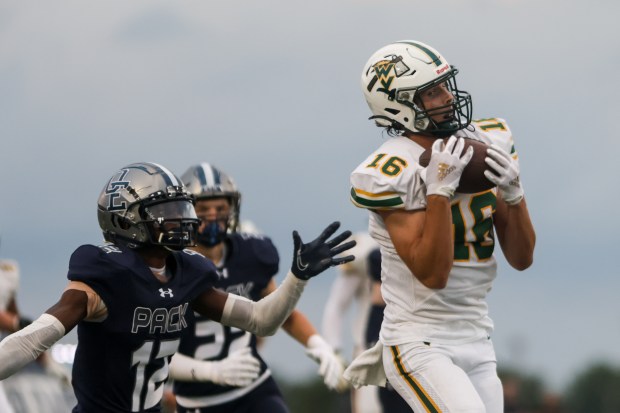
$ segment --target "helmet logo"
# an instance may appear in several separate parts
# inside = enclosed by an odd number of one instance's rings
[[[367,86],[367,90],[370,92],[374,87],[378,79],[381,83],[382,87],[378,89],[381,91],[390,94],[390,86],[395,77],[399,77],[407,73],[410,69],[404,62],[402,56],[390,55],[392,56],[387,56],[373,65],[372,68],[374,71],[375,75]]]
[[[390,86],[395,76],[394,74],[390,74],[395,65],[392,60],[383,60],[378,62],[373,66],[375,74],[385,89],[388,90],[390,89]]]
[[[105,194],[108,195],[108,203],[107,210],[110,211],[122,210],[126,208],[126,202],[121,202],[116,204],[115,200],[121,196],[119,192],[120,190],[129,186],[130,182],[124,180],[128,172],[128,169],[121,169],[118,173],[118,177],[116,180],[114,176],[111,178],[105,191]]]

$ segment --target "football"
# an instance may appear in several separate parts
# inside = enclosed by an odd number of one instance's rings
[[[470,146],[473,146],[474,152],[472,158],[465,168],[463,172],[458,186],[455,192],[464,193],[478,193],[492,188],[496,186],[485,177],[484,172],[489,167],[485,162],[488,145],[482,142],[471,139],[465,138],[465,144],[463,152]],[[431,147],[420,154],[419,162],[424,168],[429,164],[432,151]],[[444,143],[448,140],[444,138]]]

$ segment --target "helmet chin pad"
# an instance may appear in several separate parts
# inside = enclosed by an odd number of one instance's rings
[[[433,137],[438,138],[445,138],[450,136],[454,134],[457,130],[461,129],[458,121],[452,120],[449,120],[435,124],[435,128],[429,130]]]

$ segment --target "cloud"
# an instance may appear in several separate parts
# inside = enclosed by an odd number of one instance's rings
[[[355,231],[365,227],[366,214],[348,202],[348,173],[386,138],[367,119],[369,113],[359,88],[361,67],[373,51],[393,40],[415,38],[432,44],[460,69],[459,86],[472,93],[476,117],[505,117],[511,125],[520,154],[528,202],[538,230],[539,248],[534,269],[516,276],[518,286],[497,281],[492,314],[498,315],[498,353],[507,353],[503,343],[519,333],[546,343],[550,338],[548,324],[529,329],[513,321],[520,313],[507,300],[537,294],[524,320],[550,313],[545,306],[571,310],[571,300],[555,295],[564,284],[591,293],[582,305],[584,317],[598,321],[601,312],[593,285],[604,284],[607,292],[618,288],[610,259],[619,223],[613,209],[617,202],[615,170],[620,142],[616,137],[618,80],[612,74],[620,59],[615,37],[620,2],[571,2],[498,1],[380,2],[358,1],[293,3],[277,0],[262,2],[199,2],[173,3],[156,0],[89,2],[66,0],[40,4],[4,3],[0,7],[0,153],[2,255],[20,260],[23,272],[20,299],[24,311],[33,315],[49,307],[64,287],[67,259],[76,246],[102,240],[95,216],[95,200],[104,183],[117,168],[134,161],[156,161],[179,173],[195,162],[210,161],[234,176],[244,196],[242,214],[272,236],[281,253],[283,270],[289,265],[292,228],[309,234],[336,218]],[[593,321],[588,330],[605,342],[614,342],[604,327]],[[324,290],[319,288],[308,310],[320,309]],[[542,358],[551,350],[531,345],[531,358]],[[586,348],[575,350],[575,364],[592,356]],[[620,313],[620,307],[611,300],[605,315]],[[562,364],[555,359],[548,368],[559,372]],[[566,296],[579,301],[578,295],[562,290]]]

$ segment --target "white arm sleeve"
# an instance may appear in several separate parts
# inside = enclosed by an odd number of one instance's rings
[[[221,322],[222,324],[239,328],[252,333],[258,336],[267,336],[275,334],[294,309],[307,282],[299,279],[289,272],[280,286],[274,291],[259,301],[255,302],[237,295],[229,294],[224,307]]]
[[[36,320],[25,328],[10,335],[0,342],[0,381],[10,376],[27,364],[35,359],[57,341],[65,335],[65,329],[61,322],[55,317],[49,314],[43,314]]]
[[[322,321],[322,336],[332,347],[338,351],[342,350],[342,343],[343,321],[357,293],[361,279],[356,275],[349,275],[341,272],[336,278],[333,283],[330,292],[324,311]]]

